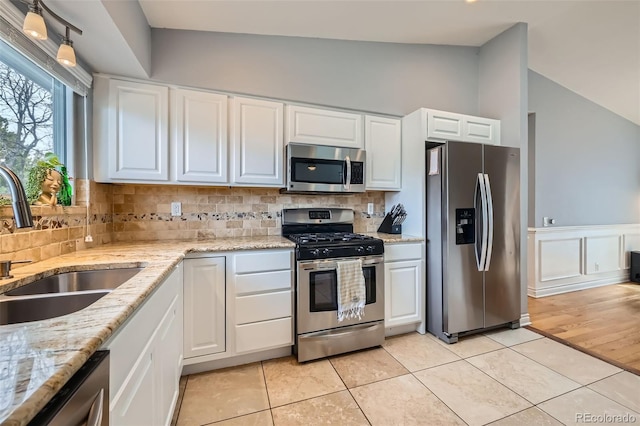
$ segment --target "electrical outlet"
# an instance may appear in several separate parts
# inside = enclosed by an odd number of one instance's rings
[[[594,266],[595,273],[596,272],[600,271],[599,270],[599,263],[596,262]]]
[[[181,216],[182,212],[181,211],[181,202],[172,202],[171,205],[171,215],[174,216]]]
[[[370,216],[371,215],[374,213],[374,203],[368,203],[367,208],[367,212]]]

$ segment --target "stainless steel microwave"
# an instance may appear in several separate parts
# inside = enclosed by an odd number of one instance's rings
[[[294,143],[288,143],[287,148],[287,191],[293,192],[346,193],[356,193],[365,191],[365,150],[359,149],[321,145],[314,145]]]

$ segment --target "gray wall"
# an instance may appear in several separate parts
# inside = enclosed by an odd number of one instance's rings
[[[528,185],[527,114],[527,72],[528,68],[527,59],[528,53],[527,23],[518,23],[487,42],[480,49],[478,95],[478,115],[501,119],[501,145],[520,148],[520,262],[521,312],[524,315],[528,313],[527,298],[527,237]]]
[[[529,70],[529,111],[536,113],[535,146],[535,227],[541,227],[543,215],[556,219],[556,226],[640,223],[640,126],[633,123],[576,94],[535,72]]]
[[[158,29],[152,29],[152,79],[175,84],[330,106],[403,116],[421,107],[426,107],[477,115],[478,59],[478,48],[332,40],[294,37],[267,36]]]

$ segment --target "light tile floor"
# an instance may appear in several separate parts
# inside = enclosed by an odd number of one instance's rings
[[[262,426],[273,425],[484,425],[550,425],[594,423],[640,423],[640,377],[541,336],[527,329],[497,331],[463,338],[456,344],[448,345],[429,335],[414,333],[387,338],[384,346],[300,364],[292,356],[188,376],[181,383],[182,394],[176,409],[176,425]]]

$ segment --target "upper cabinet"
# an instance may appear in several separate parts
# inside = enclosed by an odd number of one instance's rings
[[[500,121],[498,120],[449,112],[427,109],[422,109],[426,117],[426,140],[448,140],[472,142],[499,145],[500,143]]]
[[[362,132],[363,127],[361,114],[291,105],[287,105],[286,143],[295,142],[322,145],[338,146],[352,148],[364,148],[364,144]]]
[[[94,175],[97,182],[192,184],[243,186],[284,186],[283,145],[284,103],[238,97],[230,99],[227,95],[205,91],[184,89],[97,76],[94,82]]]
[[[280,187],[284,185],[283,161],[283,123],[284,107],[282,103],[239,97],[233,97],[230,102],[232,114],[231,119],[231,166],[233,170],[232,175],[233,182],[240,185],[276,186]]]
[[[401,190],[401,120],[399,119],[365,115],[365,122],[366,177],[366,186],[367,190]]]
[[[112,79],[107,82],[105,87],[96,88],[97,92],[106,94],[107,102],[106,114],[101,115],[106,121],[104,129],[96,125],[96,131],[103,136],[97,140],[105,140],[108,142],[94,152],[94,171],[97,181],[142,180],[155,182],[169,180],[169,167],[168,154],[169,150],[168,133],[169,129],[168,98],[168,87]]]
[[[176,180],[180,182],[213,183],[228,183],[227,162],[227,96],[213,93],[181,89],[171,90],[172,120],[172,135],[176,152]]]

